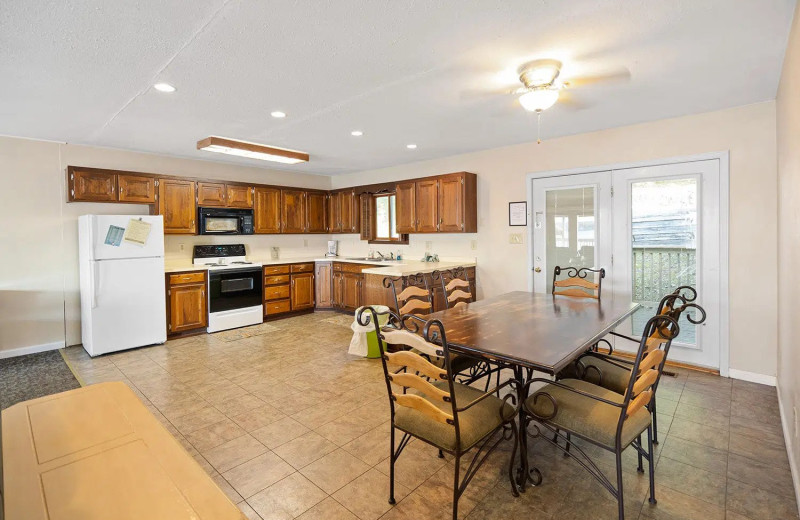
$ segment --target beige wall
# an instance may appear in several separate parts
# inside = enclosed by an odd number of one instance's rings
[[[796,426],[797,420],[795,408],[800,400],[800,384],[798,374],[800,367],[800,345],[797,338],[797,324],[800,320],[797,302],[797,296],[800,291],[800,17],[796,12],[785,57],[783,70],[777,98],[777,154],[779,189],[778,208],[779,212],[778,261],[779,312],[778,317],[778,388],[785,434],[793,472],[797,483],[797,470],[800,465],[800,446]]]
[[[409,255],[416,255],[425,248],[424,242],[431,242],[432,250],[443,256],[476,256],[478,264],[479,294],[486,296],[527,287],[527,245],[509,245],[508,234],[523,228],[508,228],[508,202],[526,199],[526,175],[530,173],[640,161],[730,150],[730,368],[771,376],[776,375],[777,258],[776,254],[777,226],[776,198],[777,194],[775,123],[775,102],[766,102],[726,110],[547,140],[538,145],[534,142],[383,169],[333,177],[333,187],[339,187],[465,170],[478,174],[479,233],[467,235],[412,235]],[[352,238],[342,242],[342,249],[348,254],[369,247]],[[472,241],[477,241],[477,250],[471,250]]]
[[[38,346],[72,344],[80,344],[80,315],[77,252],[77,216],[84,214],[147,214],[148,206],[88,203],[65,203],[66,165],[76,165],[166,174],[326,189],[330,187],[330,177],[167,157],[149,154],[4,137],[0,137],[0,178],[5,189],[0,211],[0,242],[3,253],[0,257],[0,352]],[[269,251],[270,246],[280,246],[285,256],[324,251],[326,237],[309,237],[307,247],[302,236],[244,237],[250,249],[256,253]],[[166,241],[167,259],[190,258],[193,244],[213,242],[203,237],[168,237]]]

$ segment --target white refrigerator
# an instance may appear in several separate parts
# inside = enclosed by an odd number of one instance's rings
[[[153,344],[166,342],[166,307],[165,296],[163,216],[99,215],[84,215],[79,217],[79,248],[82,344],[87,353],[92,356]]]

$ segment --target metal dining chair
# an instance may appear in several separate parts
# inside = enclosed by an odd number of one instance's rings
[[[648,320],[631,369],[636,376],[629,379],[623,395],[580,379],[564,379],[557,381],[536,377],[525,384],[523,396],[534,382],[546,384],[525,400],[523,407],[525,419],[520,434],[526,436],[528,426],[532,424],[536,432],[529,434],[551,443],[571,457],[617,499],[619,520],[624,520],[622,452],[631,445],[638,452],[641,469],[642,459],[647,459],[649,468],[649,502],[656,504],[654,474],[653,429],[650,410],[646,407],[655,397],[657,386],[666,358],[665,346],[680,332],[678,322],[669,315],[659,314]],[[572,435],[595,446],[614,453],[616,466],[616,487],[580,447],[572,443]],[[554,441],[539,428],[547,430],[557,436]],[[641,437],[647,432],[647,447],[643,447]],[[558,441],[558,436],[566,442],[564,447]]]
[[[551,292],[555,295],[559,295],[595,299],[600,300],[601,295],[602,281],[605,277],[605,268],[595,269],[584,267],[580,268],[574,267],[564,267],[556,266],[554,270],[552,288]],[[596,281],[589,281],[588,277],[591,274]],[[563,273],[567,278],[558,279]]]
[[[458,516],[458,502],[470,482],[487,458],[504,439],[514,441],[508,472],[514,496],[518,495],[512,472],[518,440],[515,418],[519,410],[516,399],[520,387],[516,379],[509,380],[498,388],[486,393],[455,381],[445,329],[439,320],[427,321],[415,315],[400,316],[391,312],[379,314],[371,307],[361,309],[357,316],[358,323],[364,326],[375,324],[391,412],[389,504],[395,504],[395,463],[412,437],[416,438],[454,456],[454,476],[452,518],[456,520]],[[477,448],[462,478],[461,471],[461,459],[473,448]],[[514,391],[501,398],[495,397],[494,392],[509,386]],[[413,350],[387,351],[386,344],[403,345]],[[378,315],[390,314],[388,324],[382,328],[378,325]],[[441,360],[441,365],[434,364],[415,351],[425,354],[428,358]],[[399,441],[395,443],[397,431],[403,432]]]

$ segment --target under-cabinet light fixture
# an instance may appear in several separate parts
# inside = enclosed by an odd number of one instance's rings
[[[277,162],[287,164],[294,164],[302,162],[307,162],[309,159],[309,154],[299,151],[272,147],[261,144],[214,136],[211,136],[197,142],[197,149],[206,151],[222,153],[255,159]]]

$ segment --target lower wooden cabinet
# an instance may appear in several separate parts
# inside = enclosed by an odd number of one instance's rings
[[[315,291],[314,282],[314,275],[311,271],[310,273],[300,273],[291,275],[291,309],[295,312],[297,310],[314,309],[314,295]]]
[[[332,271],[332,262],[317,262],[315,268],[315,292],[316,308],[321,309],[328,309],[333,307],[332,282],[333,284]]]
[[[315,305],[315,282],[314,263],[308,263],[269,265],[263,267],[264,281],[264,316],[268,318],[291,312],[313,309]]]
[[[365,275],[361,272],[365,269],[380,266],[360,264],[354,264],[338,262],[333,262],[332,267],[332,294],[331,305],[334,309],[352,312],[364,304],[365,299],[364,296],[365,292],[364,285]]]
[[[207,289],[207,279],[205,270],[181,273],[171,273],[166,275],[167,295],[167,321],[168,335],[172,335],[206,328],[208,324]]]
[[[364,276],[360,274],[346,272],[343,276],[342,301],[342,306],[345,310],[349,310],[353,311],[361,306],[362,298],[362,292],[361,292]]]

